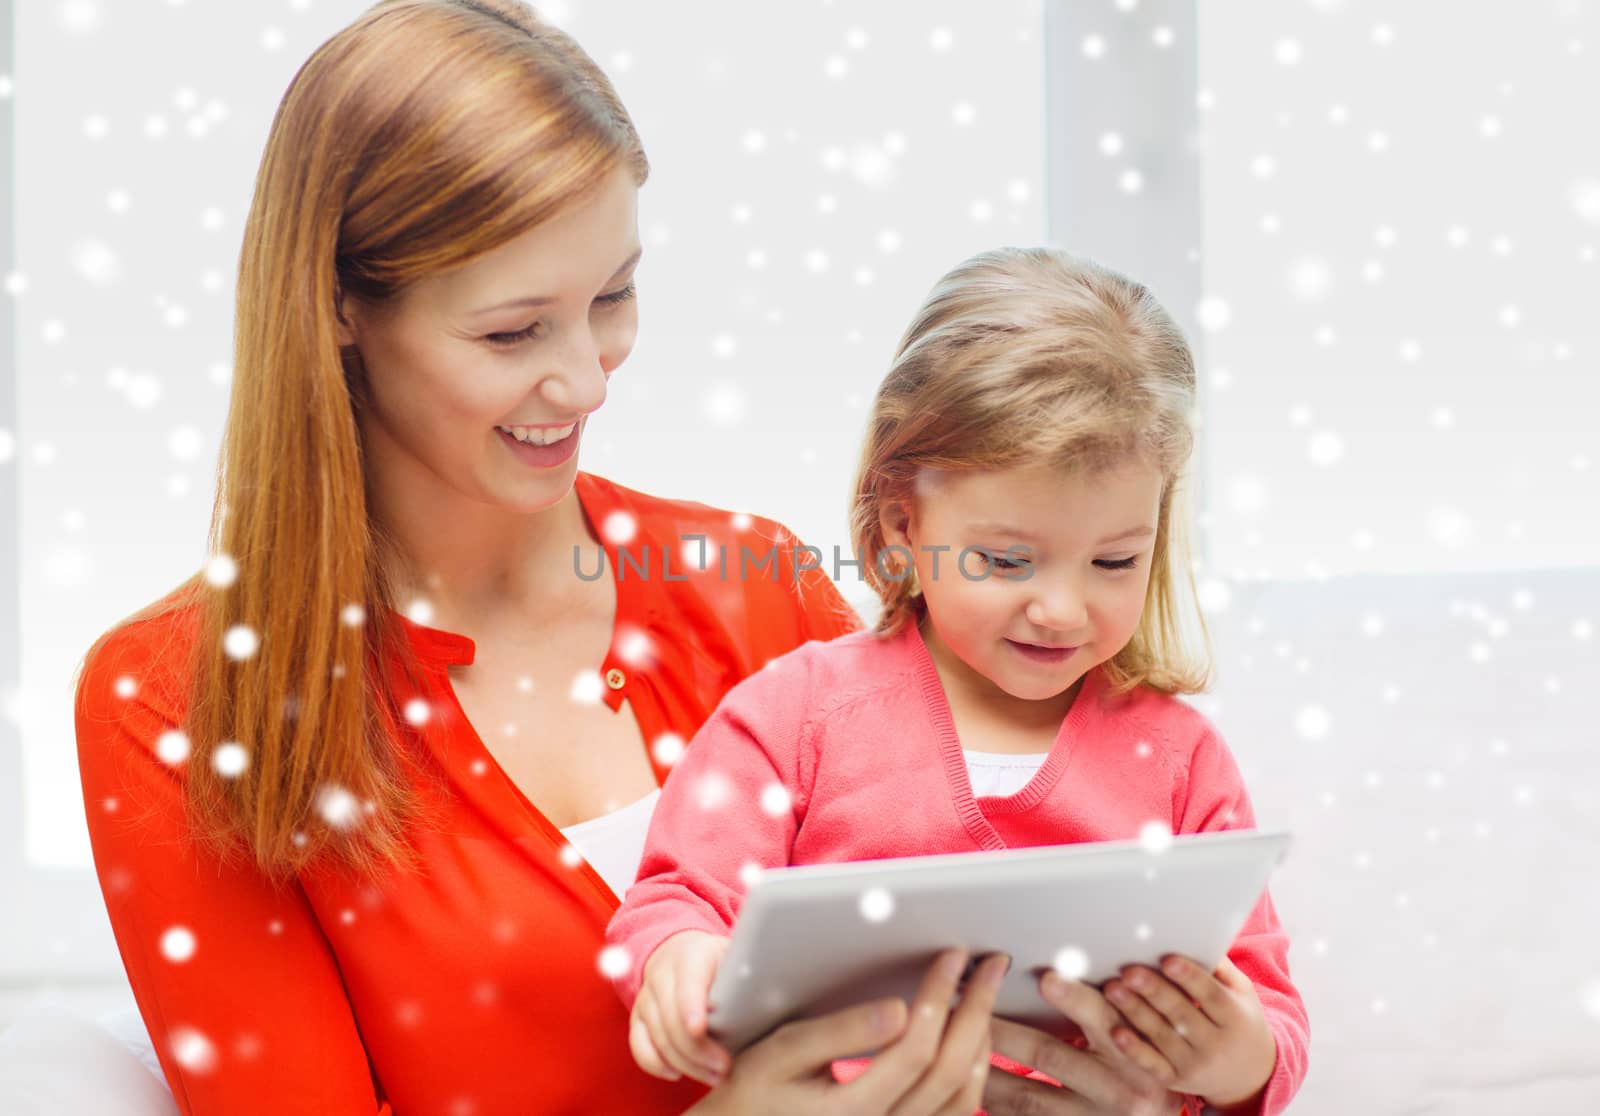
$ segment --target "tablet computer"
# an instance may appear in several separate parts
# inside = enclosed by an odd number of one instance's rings
[[[1076,844],[767,869],[750,886],[710,993],[710,1029],[735,1052],[787,1021],[888,996],[912,998],[933,957],[948,947],[965,947],[975,959],[1000,950],[1013,958],[997,998],[995,1014],[1063,1035],[1076,1029],[1038,994],[1037,980],[1049,967],[1098,985],[1127,964],[1156,964],[1166,954],[1179,953],[1214,968],[1226,954],[1291,841],[1286,831],[1237,830],[1126,841]]]

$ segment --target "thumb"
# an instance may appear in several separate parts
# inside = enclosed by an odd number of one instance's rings
[[[685,957],[684,966],[677,983],[680,1015],[691,1035],[698,1037],[705,1034],[707,1026],[707,1002],[717,966],[727,947],[727,938],[719,938],[700,944]]]
[[[1254,993],[1254,984],[1233,962],[1230,957],[1224,956],[1215,971],[1215,976],[1229,991]]]

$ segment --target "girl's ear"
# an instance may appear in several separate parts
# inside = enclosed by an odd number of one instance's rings
[[[912,537],[915,532],[914,511],[911,499],[896,499],[886,501],[880,505],[879,522],[885,545],[895,545],[915,550]]]

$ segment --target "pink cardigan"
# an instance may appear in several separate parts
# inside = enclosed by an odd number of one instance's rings
[[[1020,792],[1005,798],[974,798],[944,691],[924,642],[914,623],[890,638],[863,632],[801,646],[736,685],[698,732],[667,782],[654,814],[638,878],[608,927],[607,942],[625,948],[631,967],[614,983],[630,1008],[639,991],[643,964],[662,940],[683,929],[729,934],[742,898],[741,869],[1068,843],[1131,839],[1152,819],[1179,833],[1253,827],[1253,812],[1235,761],[1205,716],[1177,699],[1145,689],[1112,699],[1099,670],[1090,671],[1040,770]],[[1282,1112],[1306,1075],[1309,1034],[1306,1012],[1287,970],[1288,943],[1269,896],[1262,896],[1228,955],[1254,983],[1277,1041],[1278,1058],[1260,1109],[1268,1116]]]

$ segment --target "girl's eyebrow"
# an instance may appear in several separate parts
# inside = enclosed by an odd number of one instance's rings
[[[980,522],[972,526],[972,530],[979,533],[994,533],[1007,535],[1032,541],[1039,541],[1039,536],[1031,532],[1005,524],[992,522]],[[1146,537],[1155,533],[1155,528],[1150,526],[1137,526],[1102,540],[1096,545],[1105,546],[1117,542]]]
[[[1102,540],[1099,545],[1105,546],[1116,542],[1145,537],[1155,533],[1155,528],[1150,526],[1142,526],[1133,528]]]
[[[980,522],[971,525],[970,530],[975,533],[991,533],[1012,536],[1033,541],[1039,541],[1039,536],[1031,532],[1006,524],[995,522]]]

